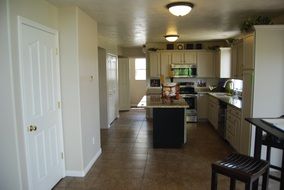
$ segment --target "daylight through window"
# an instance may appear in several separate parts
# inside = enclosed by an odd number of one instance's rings
[[[135,61],[135,80],[146,80],[146,59],[144,58],[136,58]]]

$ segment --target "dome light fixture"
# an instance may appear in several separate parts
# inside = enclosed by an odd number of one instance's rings
[[[167,41],[171,42],[175,42],[179,37],[179,35],[175,34],[171,34],[173,35],[166,35],[164,36]]]
[[[171,3],[165,6],[167,7],[167,8],[170,12],[171,13],[176,16],[184,16],[189,13],[192,9],[194,5],[192,3],[188,2],[175,2]]]

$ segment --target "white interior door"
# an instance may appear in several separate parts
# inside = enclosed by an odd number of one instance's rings
[[[60,96],[60,85],[58,58],[57,52],[58,42],[56,31],[48,30],[47,28],[27,20],[20,19],[19,25],[20,43],[20,68],[22,92],[23,114],[23,119],[25,130],[25,139],[27,151],[27,163],[29,174],[29,181],[30,189],[43,190],[51,189],[64,175],[64,170],[62,138],[62,129],[60,105],[59,106]]]
[[[119,110],[130,110],[130,91],[129,68],[129,59],[127,58],[119,58],[118,61],[118,77],[119,95]]]
[[[118,95],[117,97],[118,91],[117,68],[117,57],[113,55],[108,54],[107,57],[107,82],[108,100],[108,124],[110,125],[116,118],[117,114],[118,100]]]

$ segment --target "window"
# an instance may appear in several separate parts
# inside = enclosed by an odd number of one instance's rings
[[[135,61],[135,80],[146,80],[146,59],[144,58],[136,58]]]

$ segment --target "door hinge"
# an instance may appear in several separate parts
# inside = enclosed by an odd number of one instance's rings
[[[61,107],[61,102],[59,101],[58,100],[57,105],[58,109],[62,108]]]
[[[56,55],[60,54],[59,53],[59,52],[58,48],[55,49]]]
[[[62,151],[61,153],[61,159],[63,160],[64,159],[64,155]]]

